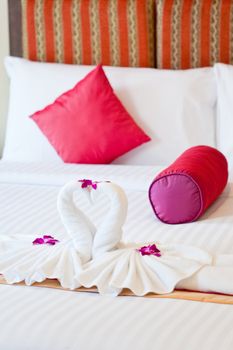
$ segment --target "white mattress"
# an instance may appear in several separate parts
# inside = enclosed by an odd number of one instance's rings
[[[186,301],[124,297],[115,298],[89,294],[30,287],[6,286],[0,285],[1,310],[0,315],[0,350],[28,350],[101,349],[135,349],[178,350],[185,349],[232,350],[233,344],[233,307],[229,305],[220,305]],[[198,222],[184,225],[166,225],[159,222],[154,216],[147,197],[147,189],[159,168],[148,166],[91,166],[61,165],[51,166],[0,162],[0,234],[33,234],[37,236],[43,233],[49,233],[58,238],[64,231],[56,210],[56,197],[61,185],[72,179],[86,178],[110,180],[117,182],[126,190],[129,202],[128,218],[124,228],[124,241],[148,242],[153,241],[168,242],[178,242],[194,244],[216,253],[233,253],[233,187],[231,182],[218,200]],[[81,203],[97,224],[104,215],[103,205],[90,208],[86,202]]]

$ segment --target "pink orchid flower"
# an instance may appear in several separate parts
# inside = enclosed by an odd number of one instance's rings
[[[77,181],[82,183],[81,187],[84,188],[92,187],[95,191],[97,188],[97,182],[93,182],[92,180],[86,179],[82,179],[84,180],[79,180]]]
[[[147,255],[153,255],[157,257],[161,257],[161,251],[157,248],[156,244],[151,244],[153,245],[144,246],[139,249],[136,250],[140,253],[141,253],[142,256]]]
[[[45,244],[50,245],[54,245],[60,241],[58,240],[53,237],[49,235],[43,235],[43,237],[39,237],[35,239],[32,243],[34,245],[40,245]]]

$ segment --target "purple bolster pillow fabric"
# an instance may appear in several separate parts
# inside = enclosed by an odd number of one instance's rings
[[[221,194],[227,183],[228,175],[228,167],[226,159],[223,154],[214,148],[207,146],[196,146],[185,151],[181,156],[176,159],[174,163],[160,173],[152,183],[149,189],[149,198],[155,214],[163,223],[174,224],[187,223],[197,220],[216,199]]]

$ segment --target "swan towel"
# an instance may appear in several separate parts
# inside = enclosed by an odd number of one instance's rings
[[[45,236],[35,240],[35,236],[1,236],[0,245],[0,272],[9,284],[24,281],[29,285],[49,279],[57,279],[63,288],[75,289],[81,286],[88,287],[97,286],[99,293],[117,295],[125,288],[130,289],[134,294],[142,296],[150,292],[161,294],[170,293],[179,282],[193,275],[205,266],[211,264],[212,258],[208,253],[196,247],[174,244],[164,245],[154,242],[150,245],[146,242],[142,248],[134,245],[124,246],[121,242],[123,226],[127,216],[127,198],[123,189],[114,183],[106,182],[94,182],[90,180],[71,181],[63,187],[58,196],[57,205],[61,220],[66,230],[66,235],[58,241],[53,237]],[[87,201],[98,201],[98,193],[107,196],[109,205],[102,223],[97,227],[85,213],[79,208],[78,203],[74,198],[74,194],[81,195],[86,194]]]

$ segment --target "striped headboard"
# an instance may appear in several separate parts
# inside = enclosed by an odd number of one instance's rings
[[[229,63],[233,63],[233,0],[156,0],[157,25],[157,48],[156,52],[157,58],[157,65],[160,68],[175,69],[180,69],[210,66],[217,62]]]
[[[211,66],[216,62],[233,63],[233,0],[9,0],[10,36],[11,54],[39,61],[60,62],[75,64],[94,64],[101,63],[107,65],[141,67],[154,67],[170,69],[183,69],[196,67]]]
[[[75,64],[96,64],[101,63],[105,65],[144,67],[154,67],[154,31],[155,27],[154,0],[9,0],[11,44],[11,54],[21,56],[32,60],[52,62],[61,62]]]

